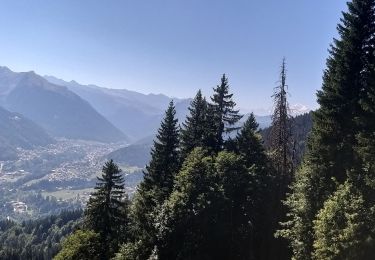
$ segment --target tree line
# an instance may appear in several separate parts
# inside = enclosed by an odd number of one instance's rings
[[[275,132],[273,136],[272,155],[268,155],[264,148],[259,127],[252,113],[240,128],[239,121],[242,117],[237,109],[229,88],[228,78],[224,74],[209,101],[198,91],[189,108],[189,114],[184,122],[179,126],[173,101],[169,105],[155,139],[151,153],[151,159],[144,172],[144,178],[131,201],[124,192],[124,180],[120,169],[112,160],[108,161],[103,168],[103,172],[87,205],[83,229],[75,233],[65,241],[63,249],[55,259],[108,259],[113,257],[120,259],[266,259],[273,253],[268,249],[271,245],[280,255],[287,254],[281,242],[274,236],[280,216],[277,211],[283,207],[282,203],[291,174],[292,168],[289,161],[290,145],[289,125],[290,121],[286,100],[285,79],[276,90],[274,97],[278,107],[283,113],[276,112],[273,119],[274,128],[285,132],[281,136]],[[282,64],[281,78],[285,78],[285,63]],[[282,160],[284,168],[275,170]],[[87,241],[78,244],[72,241]],[[284,152],[288,159],[284,162]]]
[[[72,210],[66,211],[64,210],[57,215],[53,215],[35,220],[30,220],[17,223],[11,220],[0,220],[0,259],[5,260],[18,260],[29,259],[33,260],[52,259],[61,249],[61,241],[77,229],[80,225],[81,219],[83,214],[82,210]]]
[[[322,89],[316,93],[320,107],[313,113],[313,126],[302,161],[298,159],[298,143],[294,139],[287,99],[286,62],[282,62],[279,83],[274,92],[274,112],[265,150],[254,115],[250,115],[243,126],[239,126],[240,115],[229,88],[228,78],[224,74],[208,102],[199,90],[192,102],[185,122],[179,127],[173,102],[169,106],[157,134],[151,153],[151,160],[146,168],[143,181],[132,199],[126,198],[121,171],[113,161],[107,162],[85,212],[84,229],[76,232],[67,239],[56,259],[252,259],[372,259],[375,254],[374,230],[375,194],[374,168],[375,156],[375,0],[354,0],[349,3],[337,28],[340,36],[332,42],[324,73]]]

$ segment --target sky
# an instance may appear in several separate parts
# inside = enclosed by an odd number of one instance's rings
[[[123,88],[144,93],[161,93],[178,98],[193,97],[199,88],[208,96],[212,94],[212,88],[218,84],[223,73],[228,76],[230,88],[239,107],[245,110],[266,113],[272,106],[272,92],[278,81],[281,62],[285,56],[287,64],[287,82],[290,94],[289,99],[291,106],[299,104],[310,109],[317,108],[316,91],[320,88],[329,46],[333,38],[337,36],[336,26],[346,5],[346,0],[159,0],[63,0],[59,1],[25,0],[1,0],[0,29],[2,33],[0,44],[0,65],[6,66],[15,71],[34,71],[41,75],[52,75],[65,80],[75,80],[83,84],[93,84],[109,88]]]

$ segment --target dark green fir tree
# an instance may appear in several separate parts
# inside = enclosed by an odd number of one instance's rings
[[[135,242],[131,244],[126,245],[124,250],[128,250],[128,254],[137,255],[137,259],[146,259],[150,256],[156,241],[156,232],[154,226],[154,221],[157,210],[169,196],[173,188],[174,178],[180,167],[179,150],[179,134],[178,121],[175,116],[176,114],[174,103],[170,102],[169,106],[165,113],[165,116],[158,131],[151,153],[151,160],[144,173],[144,179],[140,184],[133,200],[131,215],[132,223],[132,231]]]
[[[301,170],[297,173],[291,192],[286,201],[289,210],[288,214],[289,220],[283,224],[285,228],[278,233],[288,239],[293,250],[293,259],[363,259],[354,257],[355,253],[363,249],[358,242],[357,230],[352,229],[363,225],[353,223],[355,217],[359,217],[361,222],[366,214],[362,212],[352,218],[350,216],[356,210],[368,209],[369,214],[372,210],[373,205],[366,205],[367,198],[363,196],[364,189],[361,181],[364,169],[363,160],[369,160],[357,153],[357,146],[366,154],[367,145],[358,141],[358,137],[366,138],[366,134],[362,134],[367,127],[374,133],[374,127],[364,121],[364,110],[370,113],[371,96],[373,95],[374,75],[375,0],[354,0],[348,3],[348,11],[343,13],[343,17],[338,27],[339,38],[335,39],[330,49],[330,55],[327,61],[327,67],[324,73],[322,90],[318,92],[318,102],[321,106],[314,114],[313,121],[313,129],[309,139],[308,150]],[[358,240],[366,241],[369,237],[363,236]],[[337,240],[331,245],[327,238]],[[352,235],[357,238],[352,240],[347,238]],[[346,198],[352,198],[348,202]],[[347,202],[346,206],[343,201]]]
[[[275,185],[274,171],[264,149],[262,138],[259,132],[259,126],[253,113],[251,113],[235,140],[236,148],[236,153],[242,156],[244,163],[251,174],[251,182],[249,182],[249,195],[252,203],[251,210],[252,234],[250,244],[253,259],[271,259],[270,245],[275,243],[274,233],[276,229],[275,209],[274,205],[276,204],[274,195]]]
[[[181,136],[181,158],[185,158],[195,147],[203,147],[205,140],[205,132],[207,113],[207,102],[203,96],[200,89],[191,103],[189,109],[189,114],[186,118],[185,122],[182,123]]]
[[[125,242],[127,219],[127,207],[128,203],[124,188],[124,181],[121,169],[111,160],[106,162],[102,170],[102,176],[98,177],[98,181],[94,191],[89,199],[85,213],[85,228],[93,231],[99,234],[102,246],[102,257],[106,257],[108,258],[116,252],[120,243]]]
[[[262,138],[259,131],[259,125],[256,121],[255,117],[252,112],[245,122],[236,138],[237,148],[237,152],[242,155],[246,162],[246,166],[249,167],[255,166],[259,168],[266,168],[268,161],[263,144]]]
[[[240,128],[237,124],[242,117],[243,116],[239,114],[239,110],[235,109],[236,104],[233,100],[233,94],[229,93],[229,89],[228,78],[223,74],[220,85],[213,89],[214,93],[211,99],[210,110],[212,119],[214,130],[213,136],[215,137],[215,147],[212,149],[217,152],[223,150],[224,146],[224,140],[225,134],[229,134],[233,131],[237,130]]]

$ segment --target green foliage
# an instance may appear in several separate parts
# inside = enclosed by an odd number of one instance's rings
[[[111,160],[106,162],[102,170],[102,176],[98,177],[98,181],[95,188],[95,191],[89,199],[85,213],[85,227],[90,230],[92,230],[100,235],[101,242],[103,246],[103,255],[108,258],[108,257],[116,252],[118,247],[118,244],[125,241],[126,228],[127,222],[127,198],[125,195],[123,177],[121,171],[115,163]]]
[[[228,78],[223,74],[220,85],[213,89],[214,93],[211,98],[212,104],[210,104],[209,117],[209,121],[213,124],[209,126],[209,130],[214,131],[208,136],[212,136],[215,138],[214,147],[208,147],[208,149],[212,148],[214,151],[218,152],[222,150],[224,146],[224,140],[223,135],[228,134],[235,130],[237,130],[241,127],[236,126],[236,124],[243,116],[239,114],[239,110],[235,110],[236,103],[232,100],[233,94],[229,94]]]
[[[146,167],[146,171],[144,175],[144,181],[141,185],[140,189],[150,190],[154,189],[154,198],[155,202],[162,202],[168,197],[172,189],[174,176],[179,167],[179,153],[178,149],[179,145],[179,131],[177,125],[178,121],[175,117],[177,114],[172,100],[165,114],[165,117],[161,124],[151,152],[152,157],[149,166]]]
[[[102,252],[102,246],[100,242],[100,238],[99,234],[89,230],[84,231],[82,230],[77,230],[71,235],[65,239],[62,245],[62,249],[54,258],[54,260],[97,260],[101,259],[100,256]]]
[[[60,250],[61,246],[60,244],[62,239],[67,236],[80,225],[80,219],[82,215],[82,210],[76,211],[63,211],[58,215],[54,215],[36,220],[31,220],[23,222],[20,224],[6,220],[0,221],[0,259],[8,260],[39,259],[51,259]]]
[[[136,241],[134,242],[129,242],[122,245],[119,251],[116,255],[114,259],[119,260],[137,260],[148,259],[148,254],[143,251],[144,245],[141,241]]]
[[[213,250],[213,241],[216,241],[215,233],[220,232],[218,228],[215,224],[219,221],[216,212],[218,212],[218,207],[223,200],[223,195],[219,190],[219,185],[215,179],[213,158],[206,156],[206,152],[200,148],[196,148],[187,158],[179,174],[177,175],[175,188],[170,197],[164,204],[160,212],[157,220],[158,238],[159,242],[158,246],[160,258],[165,259],[206,259]],[[209,240],[207,238],[211,236]]]
[[[185,121],[182,125],[181,134],[181,157],[184,158],[196,147],[200,147],[204,146],[205,142],[205,137],[207,114],[207,109],[208,103],[202,95],[201,91],[199,90],[190,105],[189,109],[190,115],[187,116]]]
[[[371,118],[372,96],[374,92],[375,75],[374,71],[375,59],[374,55],[375,11],[375,0],[354,0],[348,3],[348,12],[343,13],[343,18],[338,26],[339,38],[334,40],[327,63],[327,68],[324,73],[322,90],[318,92],[318,102],[321,106],[314,114],[314,121],[312,133],[309,138],[308,151],[304,160],[304,164],[293,185],[291,194],[287,198],[286,204],[289,208],[288,221],[284,223],[283,236],[288,239],[293,249],[294,259],[307,259],[318,258],[339,259],[352,258],[351,253],[361,250],[359,244],[366,242],[367,236],[356,231],[357,225],[362,226],[362,217],[369,212],[374,203],[372,183],[373,176],[371,172],[372,137],[375,127]],[[341,187],[347,182],[359,192],[347,196],[342,193],[352,191]],[[366,214],[358,213],[358,219],[353,210],[362,210],[362,199],[365,207]],[[337,241],[328,246],[330,236]],[[341,202],[348,197],[347,207]]]
[[[251,113],[249,117],[245,122],[240,132],[237,136],[235,140],[236,146],[237,146],[236,150],[239,154],[243,156],[247,167],[255,166],[258,167],[266,167],[267,162],[268,160],[265,153],[265,150],[262,143],[262,138],[258,130],[259,125],[256,121],[253,113]]]
[[[366,208],[364,199],[360,192],[353,187],[349,182],[343,183],[338,189],[324,204],[323,208],[320,210],[314,223],[315,238],[313,258],[322,260],[341,259],[373,259],[373,254],[375,251],[375,244],[373,240],[374,218],[374,206],[371,208]]]
[[[156,239],[156,232],[153,224],[157,209],[169,196],[173,187],[174,177],[180,166],[179,143],[179,133],[177,123],[175,116],[176,112],[173,102],[171,102],[166,112],[160,127],[151,152],[152,157],[150,163],[146,168],[144,175],[144,179],[139,186],[137,193],[134,197],[133,204],[131,210],[131,230],[138,244],[136,248],[143,248],[139,251],[142,255],[141,259],[146,259],[150,254]]]
[[[301,169],[296,172],[295,179],[299,181],[293,182],[291,188],[292,192],[289,194],[285,203],[288,208],[287,216],[288,220],[280,224],[282,229],[277,232],[277,235],[288,239],[290,247],[293,249],[293,259],[305,259],[305,257],[310,255],[312,251],[312,239],[311,232],[313,225],[311,219],[313,219],[318,207],[317,204],[320,204],[316,196],[315,190],[322,185],[323,178],[321,179],[315,178],[316,182],[311,181],[314,173],[309,166],[303,165]]]
[[[215,157],[207,156],[208,152],[201,148],[196,148],[187,158],[180,172],[176,177],[174,190],[169,198],[163,205],[155,222],[158,232],[157,254],[162,259],[247,259],[255,255],[255,249],[252,239],[254,235],[254,224],[256,216],[254,204],[256,199],[255,189],[256,183],[253,172],[246,167],[242,157],[231,152],[221,152]]]

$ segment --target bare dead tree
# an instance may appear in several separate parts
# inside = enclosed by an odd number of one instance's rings
[[[294,171],[294,147],[295,145],[292,139],[292,128],[291,124],[292,120],[290,113],[289,105],[287,99],[288,91],[287,93],[286,74],[286,63],[285,58],[282,61],[279,84],[275,87],[273,96],[274,102],[274,108],[272,116],[272,123],[269,137],[270,149],[270,156],[278,175],[287,182],[290,182]]]

